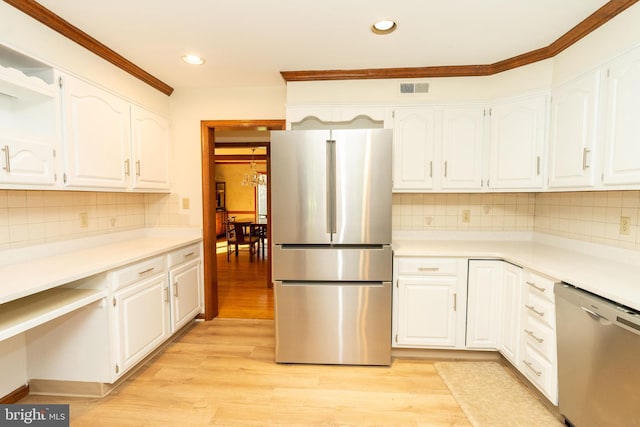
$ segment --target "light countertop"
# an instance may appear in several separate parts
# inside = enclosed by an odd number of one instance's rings
[[[68,283],[176,249],[190,244],[199,243],[202,239],[200,231],[189,231],[181,232],[173,230],[161,231],[144,229],[136,231],[56,243],[12,250],[2,251],[2,255],[11,262],[0,265],[0,304],[50,289]]]
[[[441,235],[434,238],[413,239],[393,238],[394,256],[460,257],[472,259],[501,259],[519,266],[547,275],[554,279],[568,283],[640,311],[640,254],[635,251],[627,251],[614,248],[597,248],[601,245],[583,244],[572,240],[568,245],[561,239],[533,237],[524,239],[506,240],[483,239],[473,240],[446,239]]]

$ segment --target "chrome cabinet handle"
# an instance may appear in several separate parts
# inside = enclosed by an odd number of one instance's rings
[[[149,268],[145,270],[138,272],[138,276],[139,274],[140,276],[150,272],[154,270],[154,267],[150,267],[152,268]]]
[[[5,166],[3,169],[7,171],[7,173],[10,173],[11,172],[10,161],[10,154],[9,147],[10,146],[6,145],[2,148],[2,152],[3,150],[5,154]]]
[[[526,308],[530,310],[534,313],[541,317],[544,317],[545,313],[540,311],[537,311],[534,306],[529,305],[525,305]]]
[[[543,338],[539,338],[535,336],[534,332],[527,329],[524,329],[525,332],[531,337],[539,343],[543,343],[544,341],[544,339]]]
[[[537,156],[537,174],[539,177],[540,173],[540,156]]]
[[[420,267],[419,266],[418,271],[424,271],[422,272],[428,271],[432,272],[439,271],[439,267]]]
[[[195,253],[193,252],[191,252],[186,254],[185,253],[184,258],[187,258],[194,255]]]
[[[164,300],[165,302],[169,302],[169,291],[168,287],[165,287],[164,290]]]
[[[434,177],[433,176],[433,161],[430,161],[430,178]]]
[[[176,282],[173,283],[174,289],[174,297],[177,298],[178,296],[178,283]]]
[[[136,163],[136,176],[140,177],[139,176],[141,175],[140,168],[140,160],[137,160]]]
[[[587,148],[583,148],[583,158],[582,167],[584,171],[590,167],[587,163],[587,158],[591,150]]]
[[[541,292],[545,292],[546,290],[545,288],[539,287],[533,282],[526,281],[526,284]]]
[[[523,361],[528,368],[537,376],[539,377],[543,374],[542,373],[541,371],[536,371],[531,363],[523,359]]]
[[[126,159],[124,163],[125,165],[125,174],[126,176],[130,176],[130,160],[128,159]]]
[[[448,163],[446,160],[444,163],[444,177],[447,178]]]
[[[453,310],[456,311],[457,311],[457,293],[454,293],[453,295],[454,299],[453,304]]]

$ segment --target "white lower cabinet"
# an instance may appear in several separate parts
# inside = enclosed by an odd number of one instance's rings
[[[502,262],[501,269],[501,302],[499,320],[499,330],[498,349],[503,356],[511,362],[514,366],[518,366],[520,351],[521,304],[522,286],[522,268],[506,262]]]
[[[115,293],[113,298],[115,327],[117,339],[117,361],[114,369],[117,376],[134,366],[167,338],[169,334],[169,307],[167,293],[167,279],[163,271],[159,275],[127,287]]]
[[[523,275],[523,290],[521,310],[522,315],[521,340],[522,355],[519,361],[518,368],[554,405],[558,405],[557,365],[555,317],[555,300],[553,292],[554,285],[558,280],[525,269]]]
[[[466,259],[397,257],[395,261],[394,271],[395,277],[394,298],[393,347],[464,348],[464,341],[466,294]]]
[[[466,347],[470,349],[496,349],[498,345],[498,331],[501,302],[501,285],[502,261],[494,260],[469,260],[467,314]]]
[[[200,257],[199,245],[193,245],[186,248],[174,252],[169,255],[169,281],[171,300],[171,333],[175,332],[199,314],[201,310],[201,304],[202,298],[201,293],[202,273]]]
[[[72,287],[105,290],[106,297],[86,307],[32,329],[26,333],[29,379],[37,380],[71,381],[112,384],[198,315],[202,306],[201,244],[197,243],[155,256],[81,280]]]

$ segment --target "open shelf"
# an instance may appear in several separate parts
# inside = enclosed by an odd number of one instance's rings
[[[0,341],[7,339],[56,318],[88,305],[105,297],[107,293],[102,289],[79,289],[58,287],[0,305]]]

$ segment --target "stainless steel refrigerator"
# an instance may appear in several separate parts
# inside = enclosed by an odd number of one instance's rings
[[[272,255],[275,298],[276,362],[287,363],[389,365],[391,361],[391,300],[392,264],[391,233],[392,180],[391,173],[392,131],[382,129],[349,130],[275,131],[271,133],[271,206],[273,251]]]

